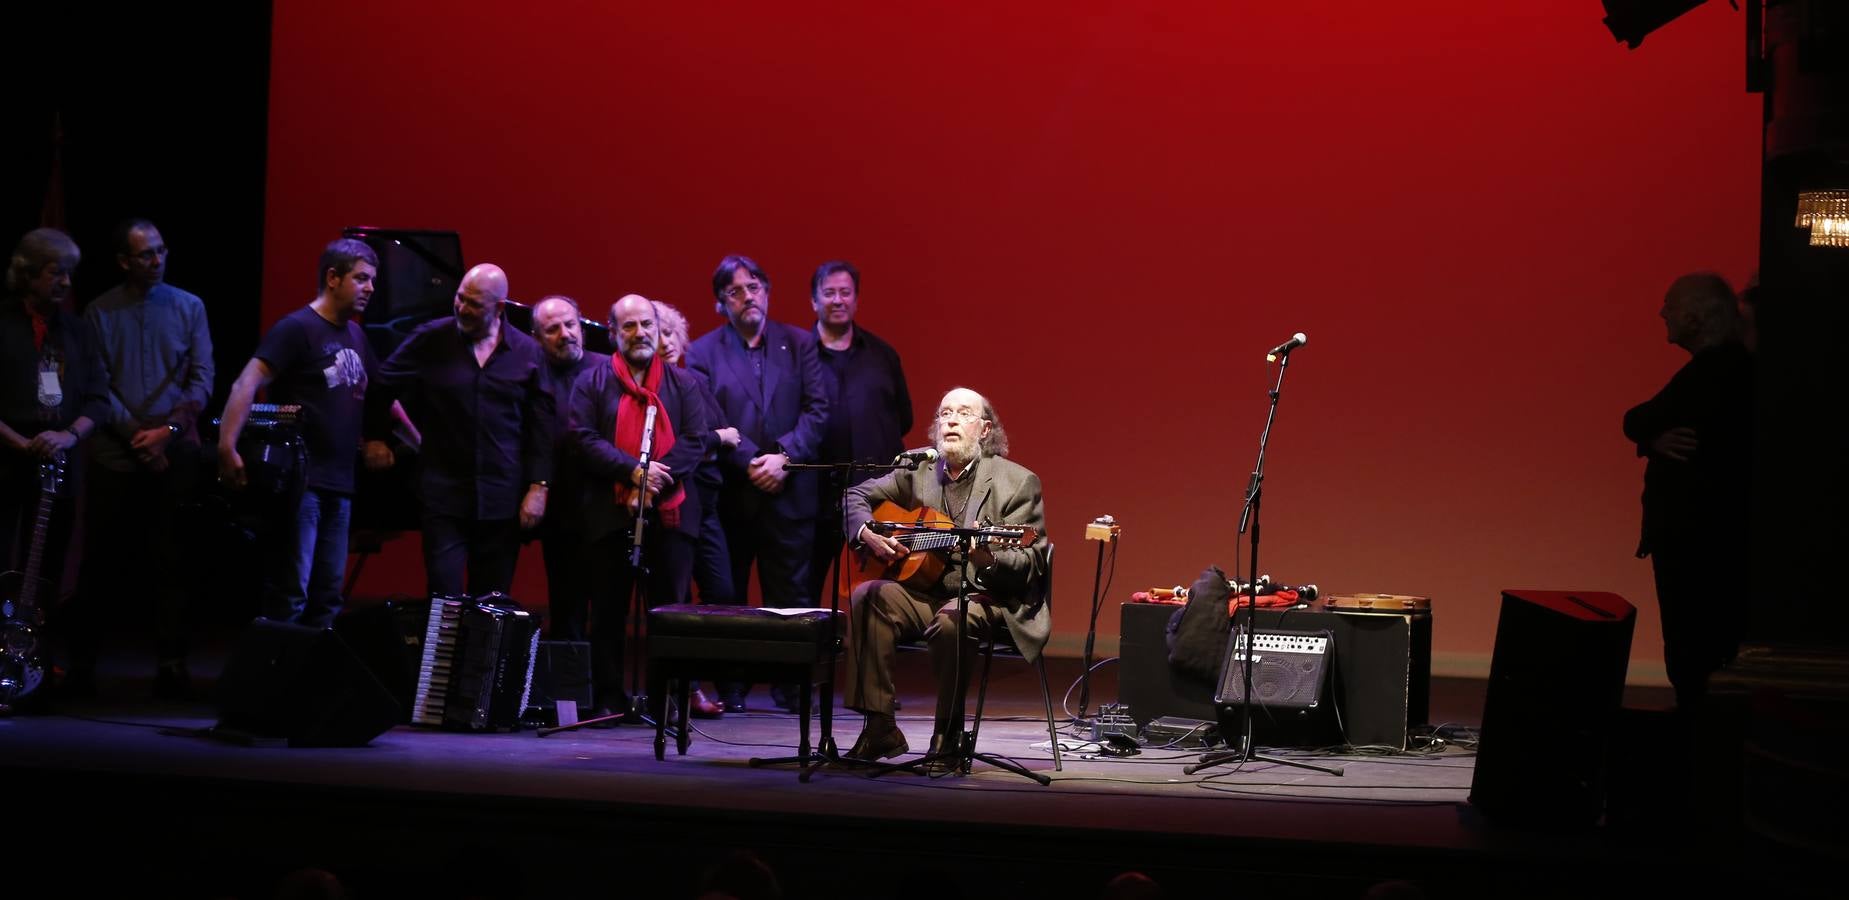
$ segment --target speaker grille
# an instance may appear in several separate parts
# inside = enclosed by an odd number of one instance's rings
[[[1258,705],[1269,708],[1310,709],[1319,705],[1327,669],[1331,639],[1328,632],[1277,631],[1258,633],[1252,642],[1251,693]],[[1246,665],[1246,636],[1242,628],[1231,636],[1221,673],[1219,690],[1215,694],[1215,703],[1243,705],[1247,702],[1245,675]]]

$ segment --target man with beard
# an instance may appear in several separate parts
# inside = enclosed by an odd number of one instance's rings
[[[743,603],[751,565],[757,563],[763,607],[806,607],[815,605],[808,577],[817,509],[813,473],[787,471],[787,462],[814,462],[828,414],[828,395],[813,333],[769,319],[770,281],[761,268],[748,257],[735,255],[724,258],[711,277],[717,311],[727,323],[694,341],[687,354],[688,365],[707,379],[726,423],[739,431],[739,442],[719,453],[723,478],[718,511],[724,526],[736,601]],[[773,701],[785,709],[795,709],[799,700],[790,686],[773,686]],[[744,711],[743,688],[724,689],[727,711]]]
[[[590,590],[582,568],[583,537],[578,506],[582,483],[567,414],[571,391],[579,375],[592,368],[609,369],[611,356],[584,349],[581,310],[572,298],[555,295],[543,298],[533,307],[532,332],[544,352],[550,371],[549,388],[557,411],[554,450],[553,475],[547,495],[554,499],[534,535],[540,540],[547,577],[549,632],[552,641],[584,641]]]
[[[991,404],[974,390],[958,387],[943,396],[929,433],[940,455],[934,466],[892,472],[852,488],[847,496],[848,526],[854,545],[885,563],[902,559],[909,553],[901,542],[870,527],[873,506],[888,501],[910,511],[929,506],[959,526],[1020,525],[1033,529],[1036,541],[1026,547],[994,549],[978,544],[969,558],[968,639],[960,639],[956,600],[963,577],[958,565],[946,565],[939,582],[917,591],[892,581],[876,580],[859,585],[852,596],[845,705],[866,715],[866,726],[847,756],[871,761],[906,753],[910,746],[895,722],[893,670],[896,643],[920,639],[927,640],[937,683],[937,710],[930,752],[952,750],[963,729],[957,702],[966,689],[977,639],[1000,620],[1006,624],[1024,657],[1036,659],[1050,635],[1050,610],[1043,592],[1047,552],[1040,480],[1033,472],[1009,460],[1007,437]]]
[[[1750,498],[1753,371],[1751,355],[1741,341],[1743,325],[1734,293],[1722,278],[1712,273],[1694,273],[1674,280],[1659,313],[1665,322],[1667,339],[1692,357],[1654,397],[1626,412],[1622,429],[1645,459],[1642,530],[1637,555],[1651,557],[1661,617],[1667,675],[1675,691],[1678,712],[1693,712],[1705,695],[1710,675],[1735,657],[1742,635],[1736,596],[1745,583]]]
[[[390,468],[394,454],[382,440],[362,441],[369,374],[378,364],[355,316],[363,312],[373,292],[378,262],[375,252],[361,240],[341,239],[328,243],[319,261],[320,291],[309,305],[282,318],[270,329],[232,387],[222,417],[218,448],[220,479],[233,489],[244,489],[249,478],[237,445],[258,390],[266,389],[270,403],[300,405],[300,428],[308,459],[306,486],[293,515],[266,539],[262,609],[266,618],[319,628],[330,627],[341,606],[357,459],[373,470]]]
[[[697,504],[688,502],[684,482],[705,454],[711,433],[692,378],[657,355],[657,316],[652,301],[634,294],[619,299],[611,309],[609,323],[616,353],[606,365],[586,369],[575,382],[569,407],[570,437],[577,452],[584,488],[581,492],[585,569],[592,592],[591,630],[594,692],[600,717],[625,710],[629,704],[623,681],[625,626],[637,573],[629,564],[637,511],[643,492],[647,495],[643,529],[643,564],[650,577],[644,594],[651,604],[679,603],[688,590],[699,527]],[[644,469],[640,459],[648,408],[656,408],[648,466]]]
[[[555,406],[548,385],[548,363],[536,340],[504,325],[501,305],[508,295],[508,278],[500,267],[484,263],[468,270],[454,295],[454,315],[429,322],[413,331],[381,367],[377,388],[399,398],[423,435],[418,483],[423,519],[423,547],[430,595],[477,595],[510,589],[517,561],[520,531],[538,526],[545,513],[552,468]]]
[[[86,559],[107,564],[85,567],[79,601],[88,619],[102,614],[98,605],[120,596],[151,597],[156,606],[156,697],[181,698],[191,695],[185,612],[192,592],[181,541],[180,513],[192,498],[202,466],[195,421],[210,400],[215,384],[213,345],[202,299],[165,282],[168,248],[153,222],[131,218],[116,229],[116,261],[125,281],[92,301],[84,313],[96,335],[108,374],[112,413],[95,438],[85,490]],[[93,653],[84,646],[73,660],[73,681],[83,683]],[[137,575],[134,585],[121,584],[123,572]]]

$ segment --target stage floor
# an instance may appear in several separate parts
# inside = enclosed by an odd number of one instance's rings
[[[654,760],[652,729],[632,725],[559,734],[460,734],[399,726],[360,749],[311,749],[241,746],[197,735],[216,721],[210,703],[157,704],[133,699],[147,688],[130,663],[97,700],[63,707],[57,714],[0,720],[6,776],[18,801],[46,809],[48,847],[67,839],[100,840],[138,865],[135,884],[185,893],[248,894],[292,868],[317,865],[375,891],[447,885],[487,895],[516,896],[603,883],[603,871],[654,896],[681,896],[726,848],[751,849],[773,866],[791,897],[915,896],[926,873],[934,896],[1092,896],[1116,872],[1142,870],[1176,893],[1242,884],[1311,897],[1357,897],[1379,880],[1407,879],[1436,891],[1488,896],[1619,895],[1665,883],[1688,848],[1652,831],[1599,827],[1561,833],[1534,832],[1483,820],[1467,802],[1474,757],[1464,748],[1404,755],[1338,755],[1285,747],[1276,754],[1342,769],[1340,776],[1258,761],[1184,773],[1200,752],[1146,745],[1137,756],[1109,759],[1066,727],[1065,770],[1055,772],[1032,669],[999,661],[979,747],[1051,776],[1049,787],[977,761],[969,776],[883,775],[829,766],[801,784],[794,766],[749,767],[749,758],[794,753],[798,719],[772,710],[762,687],[752,693],[753,712],[696,723],[689,754]],[[927,658],[901,655],[902,725],[916,751],[930,736]],[[1483,683],[1440,679],[1433,685],[1433,718],[1467,727],[1479,722]],[[1055,707],[1080,668],[1075,660],[1053,660]],[[1115,699],[1115,674],[1108,665],[1093,678],[1093,698]],[[838,712],[837,739],[849,745],[860,725],[858,714]],[[1641,706],[1661,705],[1660,693],[1643,689],[1630,698]],[[122,876],[108,868],[82,878]]]

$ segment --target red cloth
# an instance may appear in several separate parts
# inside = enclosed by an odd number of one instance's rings
[[[643,425],[649,405],[657,407],[651,452],[652,459],[658,460],[669,452],[675,444],[674,430],[669,416],[657,394],[664,376],[662,359],[657,355],[651,362],[642,385],[636,383],[622,354],[613,354],[612,368],[623,388],[623,394],[618,403],[613,440],[614,446],[633,456],[640,458]],[[677,481],[667,495],[655,497],[655,506],[665,527],[678,527],[680,519],[679,508],[685,498],[684,486]],[[621,505],[632,508],[639,487],[620,481],[615,488],[616,501]]]
[[[1152,603],[1181,606],[1188,602],[1186,597],[1177,594],[1174,589],[1153,589],[1146,592],[1141,591],[1133,593],[1131,602],[1144,603]],[[1273,593],[1259,596],[1256,604],[1258,608],[1284,608],[1294,606],[1300,602],[1298,592],[1294,590],[1280,590]],[[1242,594],[1228,599],[1229,616],[1234,616],[1242,608],[1250,603],[1250,595]]]

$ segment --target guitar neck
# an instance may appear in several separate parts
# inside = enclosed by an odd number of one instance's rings
[[[29,610],[36,609],[37,596],[44,550],[54,506],[56,494],[54,490],[42,490],[35,520],[32,539],[25,564],[19,601],[22,608]]]

